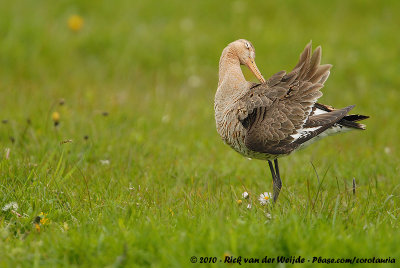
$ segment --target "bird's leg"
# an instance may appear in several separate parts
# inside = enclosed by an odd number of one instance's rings
[[[273,180],[273,199],[275,203],[277,199],[281,188],[281,183],[278,173],[279,175],[279,168],[277,169],[277,162],[275,159],[275,169],[274,168],[272,161],[268,160],[268,162],[272,176]],[[277,170],[277,172],[275,172],[275,170],[276,168]]]
[[[273,199],[274,197],[274,202],[276,202],[278,198],[282,185],[281,179],[280,176],[279,168],[278,163],[278,159],[274,159],[275,169],[276,174],[276,178],[274,182],[274,194]]]

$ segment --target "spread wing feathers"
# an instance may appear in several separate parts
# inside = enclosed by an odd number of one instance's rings
[[[311,41],[305,48],[300,57],[299,61],[292,71],[288,74],[284,71],[278,72],[269,79],[265,83],[253,86],[238,102],[239,107],[238,112],[238,118],[247,131],[245,142],[248,148],[255,151],[263,152],[285,146],[291,143],[295,139],[291,136],[303,127],[307,120],[317,99],[322,96],[321,88],[328,77],[331,65],[320,65],[321,53],[321,48],[319,47],[311,54]]]

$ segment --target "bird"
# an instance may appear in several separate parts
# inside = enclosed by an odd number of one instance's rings
[[[267,161],[272,176],[273,188],[273,201],[276,202],[282,187],[282,183],[278,163],[278,159],[305,147],[327,136],[352,130],[365,130],[366,126],[357,122],[369,118],[369,116],[357,114],[348,114],[354,105],[340,109],[336,109],[329,105],[320,104],[316,101],[322,96],[321,90],[330,74],[331,64],[320,64],[321,58],[321,49],[319,45],[312,53],[312,41],[308,43],[301,54],[298,62],[291,72],[281,71],[271,76],[268,80],[264,79],[255,62],[255,49],[252,43],[244,39],[239,39],[229,44],[223,49],[219,64],[219,79],[214,101],[214,107],[216,126],[217,131],[223,141],[236,151],[247,158]],[[241,65],[247,66],[259,81],[259,83],[250,82],[246,80],[241,69]]]

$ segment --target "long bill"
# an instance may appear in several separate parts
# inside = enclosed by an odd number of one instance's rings
[[[262,83],[266,82],[266,81],[259,70],[254,60],[250,58],[246,61],[246,64],[248,67],[260,82]]]

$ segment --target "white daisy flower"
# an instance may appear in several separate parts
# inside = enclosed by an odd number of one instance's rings
[[[17,210],[18,208],[18,204],[15,202],[11,202],[7,204],[2,208],[3,211],[7,211],[11,209],[13,210]]]
[[[252,207],[251,203],[250,205],[249,203],[247,206],[248,209],[251,209]]]
[[[269,203],[272,196],[272,194],[267,192],[263,192],[265,193],[260,194],[259,200],[261,205],[265,205],[265,204]]]
[[[248,199],[249,197],[249,196],[248,192],[243,192],[242,195],[243,199]]]

